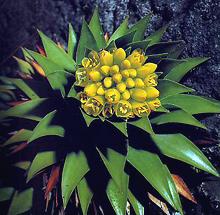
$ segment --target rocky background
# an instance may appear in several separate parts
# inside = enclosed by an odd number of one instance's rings
[[[220,0],[0,0],[0,71],[7,74],[16,70],[16,63],[10,58],[14,55],[20,55],[19,48],[23,45],[32,49],[39,39],[36,33],[36,29],[40,29],[55,40],[65,44],[67,36],[68,22],[72,23],[78,35],[83,17],[87,20],[89,19],[95,6],[98,5],[100,9],[101,21],[104,27],[104,31],[111,33],[121,22],[126,16],[130,16],[130,25],[145,15],[152,12],[153,16],[150,26],[146,33],[148,34],[159,28],[164,24],[169,23],[169,27],[162,40],[176,40],[183,39],[186,43],[186,47],[181,57],[193,57],[197,56],[212,57],[209,61],[187,76],[184,81],[187,85],[192,87],[198,91],[200,95],[208,96],[220,100]],[[202,180],[198,180],[191,184],[191,188],[199,202],[196,206],[185,202],[187,214],[194,215],[211,215],[220,214],[220,180],[202,173]],[[209,116],[203,121],[208,128],[208,132],[203,134],[207,137],[215,140],[216,144],[201,145],[202,149],[220,171],[220,148],[218,144],[220,141],[220,115],[214,116]],[[161,214],[155,206],[150,206],[151,214]]]

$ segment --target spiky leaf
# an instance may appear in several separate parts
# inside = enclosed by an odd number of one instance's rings
[[[134,210],[136,215],[144,215],[144,208],[141,204],[135,197],[129,189],[128,196],[129,202],[130,202]]]
[[[69,22],[69,28],[68,43],[68,55],[72,58],[73,58],[76,47],[77,41],[76,34],[71,24]]]
[[[26,74],[29,74],[30,75],[34,73],[34,71],[31,65],[27,62],[19,58],[15,57],[13,58],[17,61],[20,71]]]

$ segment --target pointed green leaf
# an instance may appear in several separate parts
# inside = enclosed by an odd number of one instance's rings
[[[21,142],[26,141],[32,136],[33,132],[33,131],[25,129],[21,129],[8,139],[3,145],[3,146],[7,146],[11,144]]]
[[[93,50],[98,51],[98,47],[97,46],[96,41],[88,25],[84,19],[82,27],[79,41],[77,49],[76,58],[77,60],[77,64],[81,64],[81,62],[83,58],[85,55],[85,49],[87,48]]]
[[[129,201],[131,204],[133,208],[136,215],[144,215],[144,208],[141,204],[135,197],[129,189],[128,193],[128,197]]]
[[[86,123],[87,127],[89,127],[93,121],[99,119],[88,115],[85,113],[84,112],[82,109],[81,112]]]
[[[140,150],[134,149],[136,148],[129,147],[128,157],[127,159],[145,178],[160,194],[168,203],[176,209],[177,209],[176,205],[178,205],[178,201],[171,193],[170,188],[168,184],[168,180],[169,181],[171,176],[165,171],[164,166],[157,154],[148,151]],[[175,195],[176,196],[178,196],[177,191]]]
[[[126,213],[127,198],[128,192],[128,188],[129,178],[127,174],[123,174],[123,182],[122,187],[118,187],[114,180],[110,179],[108,184],[106,192],[109,200],[112,206],[115,211],[116,215],[125,215]]]
[[[144,35],[148,25],[151,18],[151,14],[148,15],[144,17],[132,26],[129,30],[129,32],[136,31],[133,41],[140,41],[144,39]]]
[[[156,31],[146,38],[147,40],[151,40],[149,46],[151,46],[161,41],[161,39],[168,26],[169,25],[166,25],[164,26],[158,30]]]
[[[170,111],[164,107],[162,106],[159,107],[155,109],[157,110],[153,110],[156,112],[169,113]]]
[[[55,111],[48,113],[38,124],[34,129],[32,135],[28,141],[28,143],[32,142],[37,139],[41,137],[48,136],[56,136],[63,137],[65,132],[64,128],[61,126],[52,124],[52,122],[55,117],[57,111],[55,109]]]
[[[192,95],[188,95],[180,94],[181,95],[176,95],[168,97],[162,100],[162,105],[173,105],[182,109],[187,112],[191,114],[212,113],[220,113],[220,102],[216,100],[204,98],[199,96]]]
[[[30,74],[29,75],[34,73],[34,71],[31,65],[27,62],[19,58],[15,57],[13,58],[17,61],[20,71],[26,74]]]
[[[13,187],[2,187],[4,188],[0,188],[0,202],[6,201],[11,199],[12,195],[13,195],[14,189]]]
[[[158,54],[163,53],[168,53],[168,58],[177,58],[181,52],[182,48],[182,47],[185,43],[186,42],[179,40],[181,41],[164,42],[157,43],[147,48],[146,53],[146,55]]]
[[[68,44],[68,55],[72,58],[73,58],[77,42],[76,34],[71,24],[69,22],[69,29]]]
[[[57,64],[62,68],[61,70],[65,69],[70,71],[74,71],[76,66],[75,62],[62,48],[58,47],[56,43],[53,42],[53,41],[40,31],[38,31],[42,41],[48,60],[49,59]]]
[[[41,105],[46,102],[47,99],[42,98],[42,99],[31,100],[20,104],[8,109],[8,110],[0,112],[0,120],[1,120],[8,117],[16,117],[29,119],[37,121],[38,121],[42,118],[39,116],[34,114],[35,110]]]
[[[23,170],[26,170],[30,167],[31,163],[30,161],[20,161],[22,162],[18,162],[12,165],[16,167],[17,167]]]
[[[25,61],[29,62],[30,64],[30,60],[33,60],[32,56],[23,48],[21,48]]]
[[[182,110],[177,110],[172,112],[164,114],[163,114],[152,119],[151,122],[154,124],[160,125],[168,123],[177,123],[186,124],[199,127],[205,129],[207,128],[195,118],[193,116]]]
[[[128,29],[128,19],[127,17],[115,31],[110,38],[107,45],[108,45],[113,41],[114,41],[119,38],[123,36],[127,33]]]
[[[117,47],[125,47],[123,46],[127,47],[127,44],[132,43],[133,37],[134,39],[135,31],[127,33],[126,34],[122,36],[115,40],[115,43]]]
[[[127,137],[128,137],[127,128],[127,123],[125,122],[113,122],[109,120],[105,120],[111,124],[121,132]]]
[[[209,59],[210,58],[203,58],[197,57],[199,58],[193,58],[183,59],[186,61],[182,63],[173,68],[165,77],[167,79],[169,79],[178,82],[191,70],[197,66],[203,63]]]
[[[56,152],[54,151],[44,151],[46,152],[41,152],[37,154],[32,162],[30,167],[28,171],[27,179],[27,183],[28,182],[34,177],[42,170],[45,168],[54,164],[57,162],[56,156]]]
[[[92,33],[93,34],[97,44],[99,50],[100,49],[101,49],[105,47],[106,46],[106,42],[104,36],[103,30],[101,25],[99,16],[98,7],[95,8],[97,9],[95,9],[92,17],[89,24],[89,27]]]
[[[139,119],[134,121],[129,121],[128,124],[130,124],[139,128],[145,131],[150,134],[153,134],[154,132],[152,128],[151,123],[148,118],[149,117],[143,117]]]
[[[67,96],[68,97],[77,98],[77,91],[75,89],[75,85],[73,84]]]
[[[192,142],[183,135],[181,134],[164,134],[162,135],[152,135],[152,138],[155,143],[161,152],[167,156],[184,162],[203,170],[208,172],[214,175],[219,176],[219,175],[215,169],[209,161],[205,156],[199,149],[199,148],[195,146]]]
[[[139,48],[144,50],[145,51],[148,46],[150,42],[150,40],[144,40],[142,41],[137,41],[130,43],[126,44],[125,48],[126,47],[131,47],[132,50],[138,49]]]
[[[87,215],[87,210],[88,212],[89,205],[91,201],[93,194],[85,178],[83,178],[78,185],[77,188],[78,193],[81,207],[83,214],[83,215]]]
[[[159,90],[160,94],[159,98],[162,100],[163,99],[167,97],[172,96],[178,94],[190,92],[193,92],[194,90],[190,88],[176,82],[171,80],[161,79],[163,80],[159,80],[158,83],[157,89]]]
[[[62,177],[61,187],[62,191],[62,195],[64,207],[65,209],[72,194],[72,193],[81,180],[89,170],[89,168],[86,157],[84,153],[85,152],[79,151],[81,152],[75,153],[76,152],[69,153],[66,157],[63,170]]]
[[[8,215],[17,215],[25,212],[31,209],[32,205],[33,195],[33,188],[30,188],[23,191],[18,193],[18,192],[15,193],[12,200],[8,213]]]

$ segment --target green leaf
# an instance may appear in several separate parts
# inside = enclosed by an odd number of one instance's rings
[[[162,106],[159,107],[154,110],[156,112],[163,112],[161,113],[165,112],[163,113],[169,113],[170,111],[164,107]]]
[[[171,176],[164,167],[164,166],[157,154],[148,151],[140,150],[134,149],[136,148],[129,147],[128,157],[127,159],[145,178],[160,194],[167,202],[177,210],[182,206],[177,204],[179,204],[178,197],[178,193],[171,193],[171,191],[168,183],[171,179],[172,181]]]
[[[30,75],[34,73],[34,71],[31,65],[27,62],[19,58],[15,57],[13,58],[17,61],[20,71],[26,74],[29,74]]]
[[[133,208],[136,215],[144,215],[144,208],[141,204],[135,197],[129,189],[128,193],[128,197],[129,201],[131,204]]]
[[[161,41],[161,39],[168,26],[169,25],[166,25],[164,26],[158,30],[156,31],[146,38],[147,40],[151,40],[149,46],[151,46]]]
[[[42,98],[42,99],[31,100],[20,104],[8,109],[8,110],[0,112],[0,120],[1,120],[8,117],[17,117],[22,118],[29,119],[37,121],[40,121],[41,117],[37,115],[34,114],[35,110],[41,105],[46,102],[47,99]]]
[[[113,122],[109,120],[105,120],[114,126],[116,128],[127,137],[128,137],[127,128],[127,123],[125,122]]]
[[[145,51],[148,46],[150,42],[150,40],[145,40],[141,41],[138,41],[130,43],[127,44],[126,47],[131,47],[132,51],[133,50],[140,48],[144,50]]]
[[[85,178],[83,178],[78,185],[77,188],[78,193],[81,207],[83,214],[83,215],[87,215],[88,210],[93,194]]]
[[[123,46],[127,47],[127,44],[132,43],[135,33],[135,31],[127,33],[126,34],[122,36],[115,40],[115,43],[117,47],[125,47]]]
[[[143,117],[139,119],[134,121],[129,121],[128,124],[130,124],[139,128],[145,131],[150,134],[153,134],[154,132],[152,128],[151,123],[148,117]]]
[[[203,58],[197,57],[199,58],[193,58],[183,59],[186,61],[174,67],[165,77],[167,79],[169,79],[178,82],[191,70],[202,63],[203,63],[209,59],[210,58]]]
[[[128,31],[128,19],[127,17],[115,31],[110,38],[107,45],[108,45],[113,41],[114,41],[119,38],[125,35]]]
[[[86,123],[87,127],[89,127],[93,121],[99,119],[88,115],[85,113],[84,112],[81,108],[81,112]]]
[[[73,58],[77,42],[76,34],[71,24],[69,22],[69,29],[68,44],[68,55],[72,58]]]
[[[106,42],[104,36],[103,30],[101,25],[99,16],[98,7],[95,8],[95,9],[92,17],[89,24],[89,27],[92,33],[93,34],[97,44],[99,50],[100,49],[101,49],[105,47],[106,46]]]
[[[159,80],[158,83],[157,89],[159,90],[160,94],[159,98],[162,100],[163,99],[167,97],[172,96],[178,94],[190,92],[193,92],[194,90],[190,88],[176,82],[171,80],[163,79],[161,80]]]
[[[144,17],[132,26],[129,30],[129,32],[136,31],[133,41],[140,41],[144,39],[144,35],[147,27],[149,23],[151,18],[151,14],[148,15]]]
[[[82,27],[79,41],[77,49],[76,58],[77,64],[81,64],[81,62],[85,55],[85,49],[87,48],[93,50],[98,51],[98,47],[97,46],[96,41],[88,25],[84,19]]]
[[[29,62],[30,64],[30,60],[33,60],[32,56],[23,48],[21,48],[25,61]]]
[[[70,71],[74,71],[75,69],[76,64],[74,60],[61,48],[57,46],[57,44],[53,42],[53,41],[40,31],[38,31],[42,41],[48,60],[49,59],[57,64],[62,68],[61,70],[65,69]]]
[[[27,179],[27,183],[28,182],[34,177],[42,170],[45,168],[54,164],[57,162],[56,156],[56,152],[54,151],[44,151],[46,152],[41,152],[37,154],[32,162],[30,167],[28,171]]]
[[[168,123],[177,123],[186,124],[199,127],[205,129],[207,128],[195,118],[193,116],[182,110],[177,110],[172,112],[164,114],[163,114],[152,119],[151,122],[154,124],[160,125]]]
[[[21,129],[8,139],[3,145],[4,146],[8,146],[8,145],[20,142],[22,142],[26,141],[32,136],[33,132],[33,131],[25,129]]]
[[[41,137],[48,136],[56,136],[63,137],[65,132],[64,128],[62,126],[58,125],[53,125],[52,122],[55,117],[57,111],[56,110],[47,114],[38,124],[34,129],[32,135],[28,141],[28,143],[32,142],[37,139]]]
[[[127,174],[123,174],[123,181],[122,186],[124,187],[118,187],[114,180],[110,179],[108,184],[106,192],[109,200],[112,206],[115,211],[116,215],[125,215],[126,213],[127,198],[128,192],[128,188],[129,178]]]
[[[163,154],[167,156],[184,162],[203,170],[208,172],[216,176],[220,176],[219,175],[215,169],[209,161],[199,149],[199,148],[195,146],[192,142],[183,135],[181,134],[164,134],[160,135],[152,135],[152,138],[156,145]]]
[[[146,53],[146,55],[150,54],[151,55],[153,54],[168,53],[168,58],[177,58],[179,56],[180,52],[180,47],[181,47],[185,44],[184,41],[180,40],[181,41],[164,42],[157,43],[147,48]]]
[[[13,187],[2,187],[4,188],[0,188],[0,202],[6,201],[11,199],[12,195],[13,195],[14,189]]]
[[[72,193],[81,180],[89,170],[89,168],[86,157],[84,153],[84,152],[81,151],[77,153],[73,152],[68,154],[65,161],[62,176],[62,180],[61,184],[62,194],[64,207],[65,209],[67,205]]]
[[[30,167],[31,163],[30,161],[20,161],[22,162],[18,162],[12,165],[16,167],[17,167],[23,170],[26,170]]]
[[[68,97],[77,98],[77,91],[75,89],[75,85],[73,84],[67,96]]]
[[[8,215],[17,215],[25,212],[31,209],[32,205],[33,195],[33,188],[30,188],[23,191],[18,193],[18,192],[15,193],[12,200],[8,213]]]
[[[192,95],[188,95],[180,94],[181,95],[176,95],[168,97],[162,100],[162,105],[173,105],[182,109],[187,112],[191,114],[212,113],[220,113],[220,102],[215,100],[207,99],[204,98],[199,96]]]

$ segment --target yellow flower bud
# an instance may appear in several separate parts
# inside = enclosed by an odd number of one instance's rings
[[[127,88],[133,88],[135,85],[135,83],[133,79],[131,78],[127,78],[126,80],[126,84]]]
[[[123,95],[121,95],[123,100],[127,100],[130,99],[131,95],[130,97],[130,92],[127,90],[126,90],[121,94]]]
[[[116,116],[120,117],[129,118],[131,116],[132,110],[132,106],[128,101],[124,100],[121,100],[115,105],[114,109],[116,114]]]
[[[103,85],[99,86],[97,90],[97,94],[102,96],[103,95],[105,94],[105,90],[103,86],[101,86]]]
[[[92,97],[96,95],[97,89],[98,88],[96,84],[94,83],[90,84],[89,84],[85,86],[84,91],[85,92],[87,96]]]
[[[129,60],[126,59],[122,61],[121,66],[122,69],[127,69],[131,67],[131,64]]]
[[[106,100],[111,104],[113,104],[117,103],[120,99],[120,94],[118,90],[116,89],[108,89],[107,91],[106,89],[105,96]]]
[[[86,84],[88,80],[86,79],[88,79],[86,70],[84,68],[81,68],[77,69],[77,70],[75,74],[76,80],[75,85],[78,86],[84,87]]]
[[[129,77],[134,78],[136,77],[137,73],[136,69],[128,69],[129,75]]]
[[[119,73],[115,73],[117,74],[114,74],[112,78],[115,83],[120,83],[122,80],[122,75]]]
[[[139,68],[137,67],[143,66],[141,65],[145,62],[146,58],[142,52],[140,51],[142,50],[134,50],[131,55],[130,54],[127,58],[130,62],[132,67],[135,68]]]
[[[135,87],[138,88],[143,88],[145,85],[142,79],[140,78],[136,78],[135,81]]]
[[[109,75],[110,67],[108,66],[101,66],[100,70],[103,75],[108,76]]]
[[[159,97],[159,91],[154,87],[146,87],[145,92],[146,90],[147,96],[148,99],[153,99]]]
[[[93,70],[95,71],[90,71],[89,74],[89,79],[92,81],[97,82],[101,80],[102,78],[101,74],[100,73],[100,72]]]
[[[120,83],[116,85],[118,86],[116,86],[119,92],[122,93],[126,90],[126,84],[122,82]]]
[[[103,50],[102,52],[101,50],[100,57],[100,63],[103,65],[112,66],[113,64],[113,56],[110,52]]]
[[[159,99],[157,99],[159,98],[155,99],[151,101],[148,102],[148,106],[149,106],[151,110],[155,110],[161,106],[161,103]]]
[[[89,68],[90,67],[92,62],[91,61],[90,59],[85,57],[85,58],[82,59],[82,63],[81,61],[83,67],[85,68]]]
[[[104,98],[101,96],[96,96],[92,98],[89,98],[86,103],[82,105],[82,107],[87,114],[90,115],[96,116],[100,114],[103,108],[104,104]]]
[[[111,67],[110,70],[110,74],[112,75],[118,73],[119,71],[120,70],[118,65],[115,65]]]
[[[102,114],[103,116],[108,118],[112,116],[114,113],[113,105],[108,103],[105,103],[104,107],[102,111]]]
[[[128,78],[129,77],[129,73],[128,70],[122,70],[121,73],[123,78]]]
[[[153,73],[148,75],[147,76],[144,80],[144,82],[147,87],[150,86],[157,86],[157,78],[158,78],[157,74]]]
[[[141,103],[137,102],[133,102],[133,101],[131,102],[133,111],[136,116],[140,117],[147,116],[149,115],[151,111],[147,103],[145,102]]]
[[[147,94],[145,90],[143,89],[135,88],[130,90],[131,94],[131,98],[135,100],[136,101],[140,102],[144,102],[146,100],[147,96]]]
[[[116,64],[120,64],[126,57],[126,53],[125,53],[124,49],[120,48],[118,49],[116,49],[113,54],[114,59],[114,63]]]
[[[99,87],[103,84],[101,82],[97,82],[96,85],[98,87]]]
[[[143,79],[146,78],[147,75],[154,73],[157,67],[157,64],[151,63],[148,63],[144,64],[144,66],[141,66],[141,67],[137,69],[137,73],[138,77],[143,78]]]
[[[105,87],[108,88],[110,88],[112,86],[113,82],[111,77],[106,77],[103,82]]]

